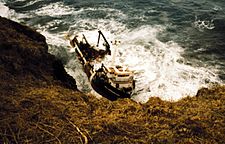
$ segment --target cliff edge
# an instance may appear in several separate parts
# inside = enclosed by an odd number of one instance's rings
[[[77,90],[75,80],[66,73],[60,61],[48,53],[48,47],[45,41],[45,37],[29,28],[7,19],[0,17],[0,143],[64,143],[103,143],[184,143],[225,143],[225,86],[216,86],[210,89],[200,89],[196,97],[188,97],[176,102],[169,102],[163,101],[158,98],[150,98],[149,102],[145,104],[140,104],[135,102],[130,99],[122,99],[112,102],[105,99],[98,99],[92,96],[88,96],[83,94]]]
[[[27,27],[1,17],[0,22],[0,31],[1,35],[0,40],[0,59],[1,67],[0,71],[1,75],[1,86],[8,88],[15,88],[16,84],[19,87],[26,86],[24,87],[36,85],[35,86],[41,85],[40,86],[46,85],[46,86],[58,83],[59,84],[63,85],[68,88],[72,89],[76,89],[76,84],[74,79],[66,73],[63,66],[60,61],[53,56],[48,53],[48,47],[45,41],[45,37],[31,29]],[[4,87],[1,92],[5,91]]]

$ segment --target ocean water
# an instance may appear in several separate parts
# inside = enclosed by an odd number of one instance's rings
[[[132,98],[136,101],[141,102],[145,102],[151,97],[157,96],[164,100],[175,101],[187,96],[194,96],[201,87],[208,87],[214,84],[224,84],[225,80],[225,1],[223,0],[137,0],[58,0],[0,0],[0,15],[32,27],[41,33],[47,38],[47,42],[49,46],[49,52],[53,54],[62,60],[68,73],[76,79],[79,89],[86,93],[93,92],[84,72],[75,55],[70,52],[68,40],[64,39],[66,34],[73,34],[84,33],[90,41],[97,40],[97,30],[101,29],[109,41],[120,40],[121,44],[117,47],[112,47],[112,51],[116,51],[115,63],[125,65],[135,71],[136,88]],[[103,63],[110,64],[112,57],[107,57]]]

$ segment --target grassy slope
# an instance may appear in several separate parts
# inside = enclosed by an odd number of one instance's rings
[[[4,36],[0,38],[0,136],[0,143],[101,143],[200,143],[225,143],[225,121],[225,86],[217,86],[210,89],[203,89],[199,91],[196,97],[188,97],[174,103],[163,101],[158,98],[151,98],[147,104],[139,104],[129,99],[122,99],[112,102],[105,99],[96,99],[95,97],[85,95],[76,90],[75,82],[65,73],[59,61],[47,53],[47,46],[43,37],[28,28],[0,18],[0,31]]]

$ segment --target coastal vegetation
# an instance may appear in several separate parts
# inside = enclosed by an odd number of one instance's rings
[[[144,104],[138,103],[130,99],[120,99],[116,101],[110,101],[104,98],[98,99],[93,96],[84,94],[77,90],[76,83],[74,79],[66,73],[61,62],[56,58],[48,53],[48,48],[44,36],[25,26],[4,18],[0,18],[0,100],[0,143],[93,143],[184,143],[225,143],[225,86],[221,85],[215,85],[210,88],[203,88],[199,90],[196,96],[192,97],[188,96],[176,102],[163,101],[159,98],[155,97],[150,98],[148,102]]]

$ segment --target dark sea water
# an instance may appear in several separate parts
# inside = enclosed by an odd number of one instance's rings
[[[69,44],[65,37],[67,33],[71,34],[84,33],[90,39],[97,39],[97,30],[100,28],[109,40],[121,40],[121,45],[117,48],[116,59],[116,63],[126,65],[136,71],[135,78],[137,83],[137,87],[133,96],[134,101],[146,102],[150,96],[157,96],[166,100],[177,100],[188,95],[192,96],[196,94],[198,89],[202,87],[208,87],[214,83],[224,84],[225,78],[225,0],[127,0],[36,0],[0,0],[0,11],[1,15],[24,24],[31,26],[41,33],[46,36],[49,47],[49,52],[60,58],[63,62],[68,73],[72,75],[77,81],[78,86],[81,91],[90,92],[91,88],[85,75],[82,70],[81,66],[73,53],[70,53],[68,48]],[[105,59],[105,63],[110,63],[111,57]]]

